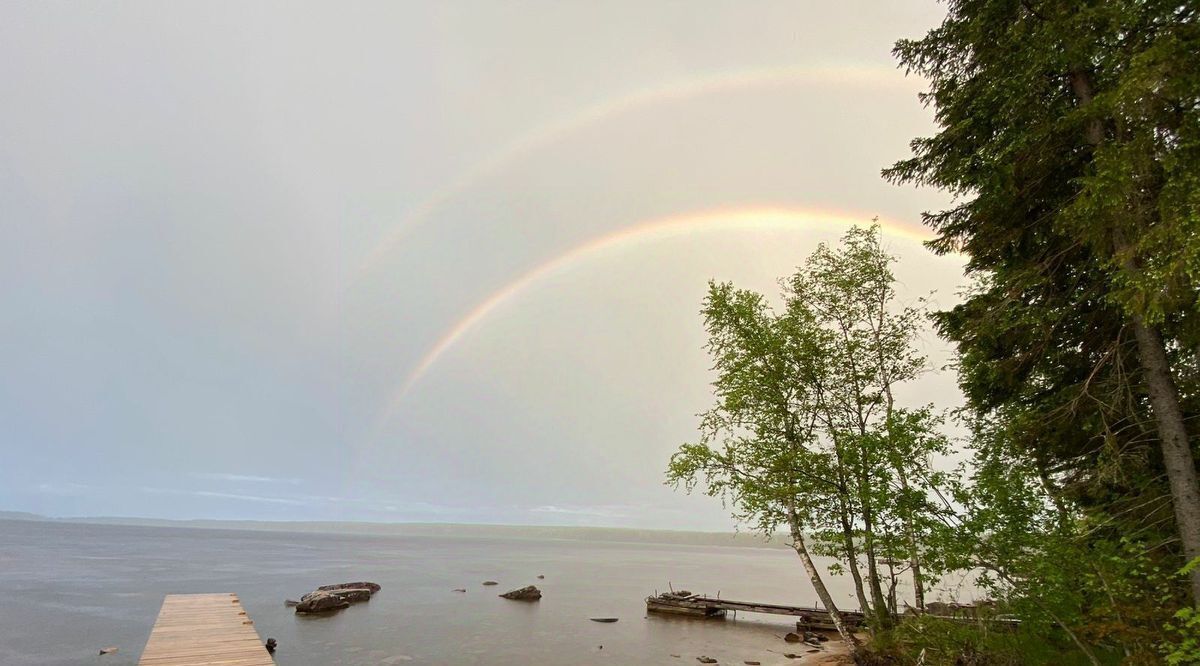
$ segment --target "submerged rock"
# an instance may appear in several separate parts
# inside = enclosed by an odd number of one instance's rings
[[[541,600],[542,592],[535,586],[531,585],[499,595],[501,597],[512,600],[533,601]]]
[[[707,664],[714,664],[719,663],[717,659],[706,656],[700,656],[696,658],[700,663]]]
[[[326,591],[318,591],[305,595],[297,606],[295,612],[300,614],[328,612],[345,608],[351,605],[349,601],[336,594]]]
[[[285,599],[285,606],[289,607],[293,607],[297,606],[300,602],[296,600],[290,599]]]
[[[487,586],[493,586],[498,585],[498,581],[488,580],[482,583],[482,585]]]

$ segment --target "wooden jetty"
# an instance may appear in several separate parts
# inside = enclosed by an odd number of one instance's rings
[[[647,612],[675,614],[716,619],[725,617],[727,612],[734,611],[761,613],[796,617],[798,629],[812,629],[833,630],[834,626],[827,610],[822,608],[739,601],[704,596],[683,591],[660,594],[646,598]],[[863,624],[865,618],[860,611],[844,610],[839,613],[847,626],[853,629]]]
[[[236,595],[228,594],[201,594],[167,595],[138,664],[142,666],[275,666],[273,661]]]

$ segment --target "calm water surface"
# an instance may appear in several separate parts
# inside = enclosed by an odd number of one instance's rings
[[[767,617],[722,622],[646,616],[643,598],[668,585],[732,598],[779,603],[814,604],[815,597],[794,554],[789,550],[572,541],[391,536],[381,537],[9,521],[0,521],[0,662],[12,666],[55,664],[135,665],[166,593],[237,592],[261,636],[279,640],[276,662],[289,666],[420,664],[694,664],[703,653],[730,664],[754,659],[766,664],[794,663],[781,654],[797,650],[779,639],[790,627],[786,619]],[[379,582],[384,588],[371,601],[325,617],[297,616],[282,603],[322,584],[364,579]],[[498,599],[497,592],[535,583],[545,595],[537,604]],[[838,597],[854,607],[846,582],[831,580]],[[590,622],[593,616],[619,616],[615,625]],[[119,646],[118,655],[97,656],[103,646]],[[500,581],[499,587],[481,587],[487,579]]]

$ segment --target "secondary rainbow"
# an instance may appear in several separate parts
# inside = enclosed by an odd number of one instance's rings
[[[590,239],[540,264],[504,285],[474,307],[443,333],[420,359],[404,379],[376,423],[376,430],[386,423],[399,407],[404,399],[445,353],[496,310],[535,284],[555,274],[610,250],[625,246],[663,240],[682,235],[740,229],[755,230],[827,230],[871,223],[870,218],[855,216],[847,212],[777,207],[762,207],[704,211],[651,219],[600,237]],[[912,227],[881,219],[876,219],[885,235],[917,241],[929,240],[930,236],[920,227]]]
[[[420,224],[446,203],[469,189],[479,181],[543,147],[586,127],[625,113],[674,101],[744,89],[805,85],[818,85],[919,91],[923,84],[920,79],[907,77],[893,68],[849,65],[820,67],[794,66],[752,69],[718,73],[637,90],[587,106],[558,120],[540,125],[519,136],[495,152],[477,162],[456,178],[411,207],[374,247],[355,272],[353,280],[358,281],[373,269],[408,231]]]

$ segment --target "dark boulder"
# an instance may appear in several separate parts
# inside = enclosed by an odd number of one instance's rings
[[[542,592],[535,586],[527,586],[522,588],[510,591],[499,596],[507,599],[527,601],[538,601],[542,596]]]
[[[287,601],[286,605],[295,605],[297,613],[315,613],[336,610],[358,602],[369,601],[374,593],[382,588],[378,584],[367,582],[356,582],[321,586],[314,591],[302,596],[299,602]]]
[[[350,603],[354,603],[371,600],[372,594],[371,590],[364,588],[346,588],[333,590],[323,591],[321,592],[339,597]]]
[[[793,632],[789,632],[784,636],[784,640],[789,643],[794,643],[801,642],[802,639],[801,636]]]
[[[338,595],[325,591],[319,591],[305,595],[297,606],[295,612],[300,614],[328,612],[345,608],[349,606],[350,602]]]
[[[482,585],[487,586],[493,586],[498,585],[497,581],[488,580],[483,582]]]
[[[336,584],[322,586],[317,588],[317,591],[329,591],[347,589],[365,589],[370,590],[372,594],[381,590],[381,586],[372,582],[359,581],[361,582],[356,582]]]

